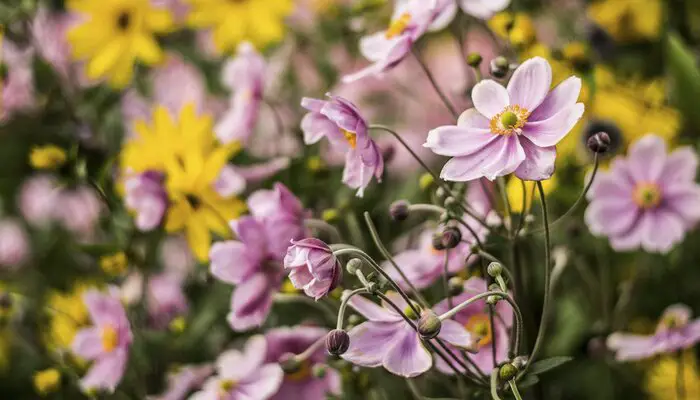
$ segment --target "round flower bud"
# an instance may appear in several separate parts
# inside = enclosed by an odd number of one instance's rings
[[[467,56],[467,64],[472,67],[474,68],[478,68],[482,62],[483,60],[482,56],[479,53],[473,52]]]
[[[326,222],[333,222],[337,220],[339,216],[339,213],[337,209],[330,208],[332,209],[327,209],[322,212],[322,220]]]
[[[509,69],[509,63],[507,59],[503,56],[499,56],[491,60],[490,67],[490,72],[493,77],[497,78],[501,78],[505,77],[508,73]]]
[[[404,313],[409,319],[414,320],[418,320],[421,316],[415,312],[414,307],[417,311],[418,309],[418,313],[421,313],[421,306],[416,303],[412,301],[411,300],[412,307],[408,304],[403,311]]]
[[[598,132],[590,137],[587,142],[587,146],[592,152],[600,154],[607,152],[609,148],[611,143],[611,139],[609,135],[605,132]]]
[[[464,289],[464,281],[461,277],[456,276],[449,279],[448,284],[449,292],[451,296],[456,296],[462,293]]]
[[[443,247],[448,249],[455,248],[461,242],[462,238],[462,234],[460,230],[456,227],[448,227],[443,230],[441,237]]]
[[[420,177],[419,182],[419,186],[421,190],[425,190],[433,185],[434,181],[434,179],[432,175],[428,173],[425,173]]]
[[[439,251],[445,250],[445,247],[443,243],[442,236],[437,234],[432,236],[432,244],[434,250]]]
[[[494,305],[502,298],[500,296],[492,295],[491,295],[487,297],[486,302],[487,304]]]
[[[496,277],[501,275],[503,271],[503,268],[501,264],[497,262],[493,262],[488,265],[487,270],[488,274],[492,277]]]
[[[334,329],[327,334],[325,342],[328,353],[332,355],[339,356],[345,353],[348,349],[350,344],[350,340],[349,336],[345,330],[339,329]]]
[[[514,366],[519,370],[522,370],[527,363],[528,357],[526,356],[516,356],[511,363]]]
[[[518,372],[518,368],[516,368],[513,364],[509,363],[505,363],[507,364],[502,365],[499,370],[499,378],[503,381],[509,381],[515,378]]]
[[[437,315],[430,310],[427,310],[422,313],[417,325],[418,332],[422,339],[428,340],[433,338],[437,336],[441,329],[441,322]]]
[[[436,189],[436,196],[441,199],[445,197],[447,194],[444,188],[442,187],[440,187]]]
[[[315,364],[312,368],[312,373],[314,377],[319,378],[323,378],[326,376],[327,370],[327,366],[323,364]]]
[[[390,205],[389,212],[391,218],[395,221],[403,221],[407,219],[410,213],[409,209],[410,203],[404,200],[399,200],[394,202]]]
[[[300,370],[301,364],[297,359],[295,354],[291,353],[285,353],[280,357],[279,362],[281,369],[287,374],[292,374]]]
[[[349,274],[354,275],[355,275],[357,271],[361,269],[363,265],[363,261],[361,259],[357,258],[352,258],[346,265],[346,269]]]

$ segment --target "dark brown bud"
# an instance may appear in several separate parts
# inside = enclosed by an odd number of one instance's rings
[[[332,355],[339,356],[345,353],[348,349],[350,344],[350,340],[349,336],[345,330],[339,329],[334,329],[326,335],[326,340],[325,342],[328,353]]]
[[[598,132],[590,137],[587,142],[587,146],[592,152],[600,154],[607,152],[609,148],[611,143],[611,139],[607,132]]]
[[[428,340],[434,338],[438,335],[441,329],[441,321],[435,313],[429,310],[423,311],[417,325],[418,332],[423,340]]]
[[[409,215],[409,210],[410,202],[403,200],[394,201],[390,206],[389,212],[392,219],[396,221],[403,221],[407,219]]]
[[[460,230],[456,227],[448,227],[443,230],[441,236],[442,244],[444,248],[451,249],[458,246],[462,239],[462,234]]]

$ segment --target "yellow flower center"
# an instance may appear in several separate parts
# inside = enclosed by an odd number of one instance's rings
[[[117,330],[113,326],[108,325],[103,327],[101,333],[102,345],[105,352],[111,352],[117,347],[119,339]]]
[[[661,324],[663,327],[670,330],[675,329],[681,328],[686,325],[686,322],[679,318],[678,316],[674,315],[669,315],[662,319]]]
[[[490,320],[488,315],[482,313],[474,315],[469,318],[464,326],[467,331],[476,336],[477,339],[475,347],[480,348],[491,343],[493,337],[493,333],[491,329]]]
[[[510,135],[514,133],[519,134],[522,128],[530,115],[529,111],[517,105],[509,105],[500,113],[491,118],[490,125],[491,132],[501,135]]]
[[[312,374],[311,363],[309,360],[305,360],[299,363],[299,367],[295,371],[287,373],[285,376],[285,380],[295,382],[299,382],[308,379]]]
[[[355,133],[342,129],[341,130],[346,140],[352,149],[355,149],[357,144],[357,136]]]
[[[404,33],[408,26],[411,21],[412,17],[410,13],[404,12],[400,17],[393,21],[391,23],[386,31],[385,36],[388,40]]]
[[[662,199],[661,192],[660,188],[654,183],[639,183],[635,189],[633,195],[633,199],[636,204],[641,208],[646,209],[655,208],[660,204]]]
[[[235,380],[229,379],[224,379],[226,380],[221,380],[219,384],[220,388],[221,391],[223,395],[226,395],[237,386],[237,382]]]

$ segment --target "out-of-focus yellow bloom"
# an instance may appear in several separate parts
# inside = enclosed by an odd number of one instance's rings
[[[37,393],[42,397],[55,391],[60,387],[61,383],[61,374],[57,369],[53,368],[49,368],[41,371],[37,371],[33,376],[33,381],[34,387]]]
[[[87,60],[86,73],[90,79],[106,79],[111,86],[123,89],[132,79],[136,60],[148,65],[159,64],[165,57],[153,34],[169,32],[175,24],[170,13],[165,9],[154,7],[149,0],[68,0],[67,9],[85,16],[85,21],[68,31],[67,36],[72,48],[72,56],[78,60]]]
[[[55,169],[60,167],[65,164],[67,157],[66,152],[60,147],[53,145],[47,145],[45,146],[40,146],[32,148],[29,158],[30,164],[34,169]]]
[[[488,26],[500,37],[507,40],[513,45],[517,47],[525,47],[533,43],[536,38],[536,33],[532,19],[526,13],[520,12],[516,13],[506,12],[502,12],[497,14],[488,21]]]
[[[658,37],[660,32],[663,13],[661,0],[603,0],[592,3],[588,9],[588,13],[589,17],[611,34],[617,40],[623,42],[628,42],[643,39],[654,39]]]
[[[245,204],[238,198],[224,198],[215,191],[214,184],[220,173],[230,157],[240,150],[240,143],[222,145],[216,141],[213,131],[213,119],[209,116],[197,116],[194,104],[187,104],[181,111],[177,119],[173,119],[166,108],[159,106],[155,108],[151,124],[139,120],[135,125],[136,137],[125,144],[121,162],[123,171],[144,172],[150,170],[162,172],[166,177],[165,185],[171,205],[167,214],[165,227],[168,232],[185,231],[188,242],[196,257],[201,261],[206,261],[211,243],[211,231],[223,237],[229,237],[230,231],[226,221],[233,220],[245,211]]]
[[[89,324],[89,316],[86,308],[83,302],[82,295],[88,290],[96,286],[81,282],[74,285],[70,292],[63,292],[55,291],[49,294],[47,301],[47,312],[50,316],[49,321],[49,328],[46,339],[49,348],[57,350],[64,350],[69,349],[78,330]]]
[[[99,261],[101,269],[107,274],[111,276],[120,276],[124,275],[127,271],[128,267],[128,260],[126,254],[123,252],[119,252],[111,255],[102,256]]]
[[[182,316],[174,318],[171,322],[170,322],[168,326],[171,332],[178,333],[178,334],[183,332],[186,328],[187,324],[186,318]]]
[[[515,213],[523,213],[523,192],[521,182],[517,177],[513,176],[508,182],[506,186],[506,190],[509,203],[510,203],[511,211]],[[529,211],[532,205],[533,193],[535,198],[539,199],[539,196],[534,181],[525,181],[525,210]],[[552,178],[542,181],[543,188],[546,195],[552,192],[557,184],[556,178],[554,175]]]
[[[662,358],[655,362],[648,373],[646,381],[646,390],[652,400],[683,400],[677,396],[677,387],[679,368],[679,361],[677,357],[669,356]],[[688,350],[682,355],[683,359],[683,377],[684,399],[700,399],[700,373],[692,350]]]
[[[293,4],[292,0],[239,0],[235,1],[227,0],[185,0],[192,7],[187,19],[189,25],[196,28],[208,28],[212,30],[212,40],[217,50],[221,52],[234,52],[240,42],[248,41],[254,44],[257,48],[263,48],[268,44],[280,41],[283,37],[285,32],[284,18],[292,11]]]

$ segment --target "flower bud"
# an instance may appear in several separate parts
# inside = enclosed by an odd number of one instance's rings
[[[496,277],[501,275],[503,271],[503,268],[501,264],[497,262],[493,262],[488,265],[487,270],[488,274],[492,277]]]
[[[445,247],[443,243],[442,236],[437,234],[434,234],[432,238],[432,246],[434,250],[439,251],[445,250]]]
[[[497,78],[501,78],[505,77],[508,73],[509,69],[509,63],[507,59],[503,56],[499,56],[491,60],[490,67],[490,72],[493,77]]]
[[[456,296],[462,293],[464,289],[464,281],[461,277],[456,276],[449,279],[448,284],[449,292],[451,296]]]
[[[326,376],[327,370],[327,366],[323,364],[315,364],[312,368],[312,375],[317,378],[323,378]]]
[[[350,344],[350,340],[349,336],[345,330],[339,329],[334,329],[327,334],[325,342],[326,346],[327,352],[332,355],[339,356],[345,353],[348,349]]]
[[[403,221],[407,219],[410,213],[409,209],[410,203],[404,200],[399,200],[394,202],[390,205],[389,212],[391,218],[395,221]]]
[[[509,363],[505,363],[507,364],[502,365],[499,370],[499,378],[503,381],[509,381],[515,378],[518,372],[518,368],[516,368],[513,364]]]
[[[517,356],[512,360],[511,364],[517,368],[518,370],[522,370],[525,366],[527,363],[528,357],[526,356]]]
[[[483,60],[482,56],[479,53],[473,52],[467,56],[467,60],[466,60],[468,65],[474,68],[478,68],[482,62]]]
[[[428,340],[433,338],[437,336],[441,329],[441,322],[437,315],[430,310],[427,310],[422,313],[417,325],[418,332],[422,339]]]
[[[360,271],[363,265],[363,261],[361,259],[357,258],[352,258],[346,265],[346,269],[349,274],[354,275],[356,274],[359,269]]]
[[[608,151],[611,143],[611,139],[609,135],[605,132],[598,132],[590,137],[587,142],[587,145],[590,150],[595,153],[602,154]]]
[[[443,247],[449,249],[457,247],[462,239],[462,235],[460,230],[456,227],[448,227],[443,230],[441,237]]]
[[[337,209],[331,208],[332,209],[327,209],[322,212],[322,220],[329,223],[333,222],[337,220],[339,216],[339,213]]]
[[[491,305],[495,305],[501,298],[500,296],[492,295],[491,295],[487,297],[486,302],[487,304]]]
[[[348,316],[348,320],[349,324],[356,325],[357,325],[362,322],[362,320],[360,316],[355,314]]]
[[[436,189],[436,196],[441,199],[445,197],[447,194],[444,188],[442,187],[440,187]]]
[[[292,374],[300,370],[301,364],[294,353],[285,353],[280,357],[279,362],[281,369],[287,374]]]
[[[421,190],[425,190],[432,186],[434,182],[434,179],[432,175],[428,173],[424,173],[420,178],[419,181],[419,186]]]

